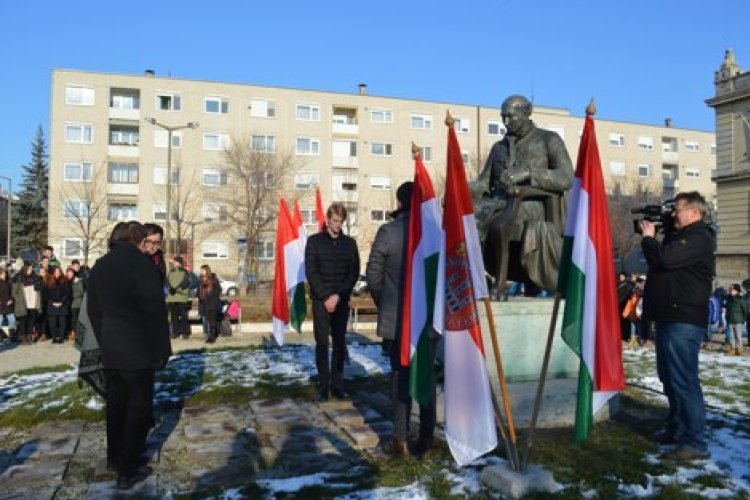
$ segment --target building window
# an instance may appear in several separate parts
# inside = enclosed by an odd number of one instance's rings
[[[166,202],[153,202],[153,207],[154,221],[166,221]],[[179,220],[179,207],[176,207],[173,202],[172,211],[173,209],[172,217],[172,221],[176,221]]]
[[[211,114],[229,114],[229,99],[226,97],[205,97],[205,112]]]
[[[687,178],[696,179],[700,178],[700,169],[696,167],[687,167],[685,171],[685,173]]]
[[[624,134],[616,133],[609,133],[609,143],[611,147],[616,147],[621,148],[625,147],[625,138]]]
[[[461,153],[463,162],[465,167],[468,167],[470,164],[470,155],[468,151],[464,150],[462,150]]]
[[[417,130],[431,130],[433,121],[432,115],[420,114],[411,114],[411,128]]]
[[[256,188],[260,187],[264,187],[269,188],[274,186],[275,178],[273,172],[256,172],[251,174],[249,180],[251,187]]]
[[[386,221],[387,217],[388,211],[383,209],[372,209],[370,212],[370,217],[371,221],[381,223]]]
[[[647,136],[638,136],[638,148],[642,150],[650,151],[654,149],[654,142],[653,137]]]
[[[202,259],[228,259],[229,245],[227,241],[207,241],[202,243],[201,248]]]
[[[89,162],[77,162],[69,161],[64,163],[64,181],[90,181],[92,177],[92,164]]]
[[[377,156],[392,156],[393,145],[389,143],[373,142],[371,144],[371,154]]]
[[[117,109],[133,109],[135,110],[140,109],[140,96],[139,92],[135,90],[117,89],[112,89],[110,97],[110,108]]]
[[[138,183],[138,163],[132,163],[110,162],[109,165],[108,181],[111,183]]]
[[[301,172],[294,175],[294,186],[296,190],[313,190],[318,186],[319,182],[319,174],[316,172]]]
[[[614,175],[618,176],[622,176],[626,175],[626,164],[623,162],[616,162],[612,161],[614,162],[610,162],[610,172]]]
[[[155,108],[158,110],[173,111],[181,111],[181,95],[178,93],[173,93],[163,92],[161,93],[157,93],[156,96]]]
[[[716,156],[717,152],[717,148],[716,144],[712,144],[710,148],[710,153],[712,156]]]
[[[296,141],[296,154],[301,155],[320,155],[320,140],[316,138],[302,137],[298,137]]]
[[[275,153],[275,136],[269,135],[253,134],[251,138],[251,147],[252,151],[256,152],[265,153]]]
[[[466,133],[470,132],[470,119],[463,117],[455,117],[454,128],[457,133]]]
[[[276,116],[275,107],[275,101],[271,100],[261,99],[251,99],[250,109],[252,117],[272,118]]]
[[[65,126],[65,141],[69,143],[78,143],[91,144],[93,141],[93,126],[89,124],[67,123]]]
[[[695,141],[684,141],[684,146],[687,151],[694,152],[699,152],[700,150],[700,146],[699,142]]]
[[[673,137],[669,137],[663,136],[662,139],[662,151],[665,153],[678,153],[678,143],[677,138]]]
[[[432,151],[432,147],[428,146],[422,146],[424,147],[419,147],[419,151],[421,156],[424,163],[428,163],[431,162]],[[412,159],[415,159],[414,155],[412,155]]]
[[[69,105],[82,106],[94,106],[94,89],[91,87],[70,85],[65,88],[65,103]]]
[[[296,116],[297,120],[304,121],[320,121],[320,106],[312,104],[297,104],[296,109]]]
[[[63,249],[62,253],[63,257],[70,258],[79,258],[83,257],[84,243],[83,239],[77,238],[64,238],[62,247]]]
[[[155,185],[166,185],[167,181],[167,166],[156,166],[154,168],[153,181]],[[173,166],[171,170],[172,181],[172,185],[179,185],[181,181],[180,180],[180,169]]]
[[[67,219],[84,219],[90,217],[90,204],[80,200],[67,200],[63,202],[63,217]]]
[[[274,247],[274,242],[267,240],[260,240],[258,243],[258,252],[259,260],[263,260],[267,261],[270,260],[274,260],[275,256]]]
[[[302,217],[302,220],[305,225],[316,225],[317,221],[315,217],[315,209],[312,207],[300,207],[300,213]]]
[[[500,121],[490,120],[487,123],[487,131],[488,135],[493,135],[497,136],[501,135],[505,135],[506,131],[505,127],[503,125]]]
[[[203,133],[203,150],[213,150],[217,151],[221,150],[225,150],[229,147],[230,141],[230,137],[228,133]]]
[[[393,123],[393,113],[391,110],[381,109],[372,109],[370,112],[370,119],[372,123]]]
[[[391,178],[384,176],[370,176],[370,187],[375,190],[391,190]]]
[[[115,203],[108,205],[108,218],[111,220],[123,221],[136,220],[138,219],[138,209],[136,204]]]
[[[652,165],[648,164],[639,164],[638,167],[638,173],[639,177],[650,177],[652,174]]]
[[[227,173],[215,168],[203,168],[202,175],[202,180],[203,186],[214,187],[224,186],[228,185],[228,175]]]
[[[168,139],[169,135],[167,130],[154,130],[154,147],[159,148],[168,148]],[[174,131],[172,134],[172,147],[177,149],[181,148],[182,142],[182,131]]]
[[[358,176],[354,175],[338,174],[333,174],[333,185],[334,191],[357,191],[358,181]]]
[[[226,222],[228,219],[228,213],[227,206],[222,204],[214,203],[204,203],[202,206],[202,213],[203,221],[208,223],[215,222]]]
[[[133,128],[119,127],[112,126],[110,129],[109,145],[116,145],[137,146],[139,143],[139,134],[138,129]]]

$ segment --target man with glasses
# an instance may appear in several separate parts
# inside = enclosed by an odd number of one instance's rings
[[[166,266],[163,252],[161,248],[164,232],[160,225],[153,223],[148,223],[143,225],[147,233],[147,235],[144,244],[144,252],[157,267],[159,270],[162,282],[164,282],[166,275]]]
[[[712,227],[703,220],[707,210],[706,201],[697,191],[678,193],[673,212],[674,228],[667,230],[661,243],[655,239],[656,229],[652,222],[645,220],[640,222],[643,233],[642,249],[649,268],[643,299],[643,315],[656,324],[656,343],[657,371],[669,403],[669,411],[665,430],[655,438],[662,444],[675,444],[675,448],[664,454],[665,458],[676,460],[704,459],[709,456],[705,435],[705,404],[698,374],[699,351],[708,320],[708,307],[712,281],[715,274],[715,235]]]

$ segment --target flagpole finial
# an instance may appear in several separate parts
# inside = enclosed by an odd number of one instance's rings
[[[446,126],[451,127],[451,128],[454,126],[455,120],[453,116],[451,114],[449,110],[446,110],[446,115],[445,122]]]
[[[586,108],[586,112],[587,116],[591,116],[595,115],[597,110],[596,107],[595,102],[593,96],[590,101],[590,102]]]
[[[412,140],[412,143],[411,150],[415,158],[419,155],[420,155],[420,149]]]

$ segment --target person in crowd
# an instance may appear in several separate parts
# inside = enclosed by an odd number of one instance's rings
[[[13,290],[11,279],[8,271],[4,268],[0,270],[0,341],[17,341],[14,309]],[[6,333],[2,326],[7,322],[9,333]]]
[[[21,270],[16,276],[14,282],[14,310],[17,321],[17,333],[22,345],[29,345],[35,337],[33,336],[36,326],[36,320],[41,308],[41,294],[42,282],[34,272],[32,262],[26,262]]]
[[[43,260],[46,259],[49,267],[61,267],[60,261],[54,254],[54,248],[48,245],[43,248]]]
[[[335,203],[328,208],[326,215],[326,229],[310,236],[305,247],[305,264],[312,305],[314,334],[316,345],[315,351],[318,382],[316,400],[327,401],[330,393],[337,398],[346,398],[343,387],[343,370],[346,352],[345,336],[349,313],[349,300],[360,273],[360,262],[358,248],[355,240],[342,232],[342,226],[347,216],[347,211],[343,204]],[[329,366],[328,339],[331,335],[333,351]]]
[[[396,193],[397,203],[397,210],[390,215],[394,219],[380,227],[373,243],[366,269],[369,290],[378,308],[377,334],[390,346],[389,352],[391,368],[391,396],[393,403],[393,418],[394,440],[383,449],[389,455],[395,457],[409,455],[408,436],[412,402],[409,390],[410,368],[401,366],[401,332],[403,317],[403,304],[405,292],[405,267],[411,202],[414,182],[408,181],[399,186]],[[429,405],[420,407],[420,418],[419,437],[415,447],[416,454],[424,454],[432,448],[434,431],[436,423],[436,381],[435,370],[431,368],[429,384],[431,396]],[[430,366],[434,367],[438,337],[437,333],[431,330],[430,335]]]
[[[41,308],[37,316],[35,328],[36,332],[35,342],[40,340],[45,341],[51,338],[48,327],[47,316],[47,303],[45,297],[45,286],[49,273],[48,268],[40,265],[38,268],[38,278],[41,283],[40,291],[41,299]]]
[[[703,347],[707,347],[709,342],[711,342],[713,334],[717,333],[721,322],[722,309],[720,300],[716,296],[714,292],[709,298],[709,316],[708,325]]]
[[[635,281],[628,280],[626,272],[620,272],[618,276],[617,292],[618,298],[618,307],[620,315],[620,319],[621,337],[623,341],[629,341],[631,337],[631,321],[628,316],[624,314],[626,306],[632,296],[633,289],[635,285]]]
[[[203,265],[200,269],[201,274],[198,289],[198,294],[200,310],[205,326],[207,337],[206,343],[214,343],[219,334],[218,319],[221,308],[221,288],[217,278],[208,265]]]
[[[68,329],[73,339],[75,338],[79,314],[85,291],[83,279],[80,277],[73,267],[69,267],[66,272],[66,277],[71,287],[71,306],[70,323]]]
[[[741,285],[736,283],[730,286],[729,293],[726,304],[726,317],[730,339],[730,345],[727,351],[727,355],[735,355],[742,356],[743,352],[743,333],[748,312],[748,305],[745,299],[741,294]]]
[[[71,267],[75,273],[77,278],[82,281],[83,287],[85,291],[86,282],[88,277],[88,270],[87,266],[82,266],[77,258],[71,261],[70,269]]]
[[[649,268],[644,295],[644,314],[655,322],[657,371],[669,404],[669,412],[664,431],[655,437],[661,444],[676,444],[675,448],[664,454],[666,459],[685,460],[708,458],[708,450],[705,435],[706,410],[699,375],[699,351],[708,320],[708,302],[715,270],[715,233],[711,226],[703,221],[707,208],[705,198],[695,191],[678,193],[673,210],[674,228],[667,231],[661,243],[655,238],[656,230],[652,222],[645,220],[640,221],[643,236],[641,244]]]
[[[53,343],[62,344],[65,342],[66,334],[70,311],[71,293],[70,285],[60,267],[52,267],[50,272],[45,279],[45,285],[43,291],[46,308],[45,312],[47,319],[48,331]]]
[[[184,340],[190,337],[190,329],[187,316],[188,312],[188,302],[189,276],[183,267],[184,265],[184,259],[178,255],[172,261],[172,268],[167,277],[168,294],[166,300],[171,320],[171,337],[175,339],[181,336]]]
[[[147,237],[144,252],[159,270],[162,281],[163,283],[166,278],[166,264],[164,254],[161,247],[163,241],[164,233],[163,229],[160,225],[153,223],[148,223],[144,225],[147,232]]]
[[[147,232],[139,222],[132,221],[115,228],[110,239],[111,245],[108,253],[99,259],[91,270],[88,282],[87,308],[92,328],[100,346],[106,381],[106,409],[107,467],[118,471],[116,489],[129,489],[152,473],[144,455],[148,433],[153,421],[153,404],[155,388],[155,370],[165,366],[171,354],[166,307],[162,290],[163,283],[156,267],[143,258],[142,252],[146,244]]]
[[[628,343],[631,348],[637,345],[643,345],[643,340],[641,331],[642,303],[642,298],[644,286],[643,282],[639,282],[634,286],[630,297],[627,301],[623,311],[622,315],[628,319],[631,330]]]

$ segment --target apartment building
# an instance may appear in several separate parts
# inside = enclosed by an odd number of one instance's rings
[[[715,96],[705,101],[709,106],[714,108],[716,113],[717,167],[714,177],[717,189],[716,194],[719,206],[718,221],[717,271],[720,276],[739,282],[750,277],[750,178],[750,72],[741,70],[735,59],[733,52],[730,48],[726,53],[720,69],[714,74]]]
[[[285,150],[298,159],[297,168],[287,177],[270,181],[287,200],[298,199],[305,221],[314,229],[314,189],[319,185],[325,206],[335,200],[345,203],[350,213],[347,230],[358,239],[364,267],[374,234],[395,205],[395,191],[400,183],[413,177],[412,141],[420,146],[425,164],[439,190],[445,176],[446,128],[443,123],[447,109],[454,117],[469,179],[476,176],[491,146],[505,134],[498,107],[505,97],[499,94],[497,107],[426,101],[370,95],[365,85],[346,93],[191,80],[159,76],[148,70],[142,75],[107,74],[87,71],[55,70],[52,75],[50,142],[50,241],[63,261],[84,257],[88,243],[90,262],[103,252],[107,233],[117,220],[167,221],[167,171],[171,171],[171,238],[180,242],[179,250],[197,265],[207,263],[223,277],[235,279],[245,244],[241,229],[226,224],[228,210],[221,193],[240,188],[226,170],[224,150],[233,141],[246,142],[253,151],[274,154]],[[714,133],[663,126],[596,120],[602,165],[608,189],[628,193],[641,186],[668,198],[679,190],[697,189],[713,199],[716,146]],[[587,103],[575,103],[581,110],[577,117],[566,109],[536,106],[532,117],[538,126],[556,131],[564,140],[575,163]],[[272,278],[275,236],[272,229],[257,238],[254,273],[261,281]],[[197,206],[191,215],[176,210],[174,186],[179,186]],[[274,213],[276,200],[265,209]]]

